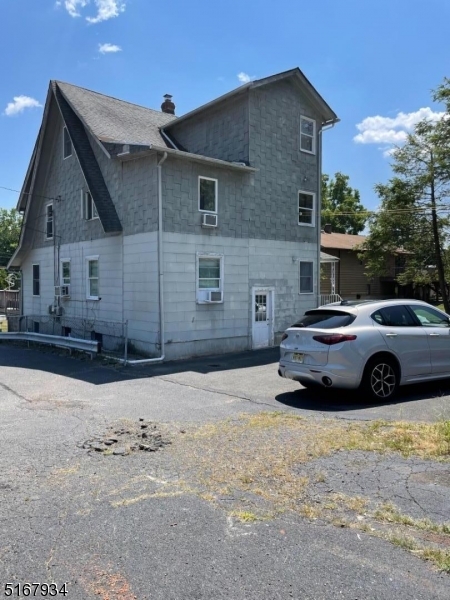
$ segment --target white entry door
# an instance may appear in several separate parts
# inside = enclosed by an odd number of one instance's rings
[[[252,319],[252,346],[254,349],[267,347],[273,344],[273,290],[263,289],[253,289],[252,298],[253,302]]]

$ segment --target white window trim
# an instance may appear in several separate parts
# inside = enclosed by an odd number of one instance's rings
[[[86,299],[89,300],[97,301],[101,298],[98,296],[91,296],[89,295],[90,289],[89,266],[89,262],[92,261],[97,261],[99,264],[99,255],[94,255],[90,256],[86,256],[85,261],[86,259]],[[98,279],[97,277],[98,283],[100,278],[98,274]]]
[[[50,241],[54,239],[54,219],[53,202],[52,202],[45,204],[45,239],[46,241]],[[52,208],[52,235],[48,236],[47,232],[48,216],[48,207],[51,206]]]
[[[90,191],[82,189],[81,192],[81,215],[83,219],[87,221],[91,221],[99,219],[99,215]],[[92,204],[92,214],[94,215],[94,209],[97,214],[90,219],[86,218],[88,213],[87,208],[88,197],[90,196]]]
[[[316,153],[316,122],[315,120],[310,118],[303,115],[300,115],[300,136],[299,141],[300,147],[300,151],[303,152],[313,155],[317,154]],[[312,149],[312,151],[307,150],[302,148],[301,141],[301,137],[302,135],[307,135],[307,137],[311,137],[306,134],[303,133],[302,130],[301,123],[302,125],[302,120],[308,121],[313,123]]]
[[[299,282],[299,295],[314,295],[315,281],[316,276],[315,271],[315,261],[306,259],[304,260],[300,260],[298,264],[299,264],[298,268]],[[308,292],[302,292],[301,289],[301,279],[300,275],[301,269],[301,264],[304,263],[311,263],[312,265],[312,291]]]
[[[224,255],[222,254],[215,253],[197,252],[196,257],[196,271],[195,275],[196,281],[196,300],[197,304],[210,304],[202,299],[201,296],[203,292],[216,291],[220,291],[223,295],[224,287]],[[213,258],[220,259],[220,288],[199,288],[199,269],[200,259],[204,259],[209,259]],[[222,295],[222,304],[223,302],[223,297]]]
[[[63,149],[62,147],[63,160],[64,160],[72,156],[73,152],[73,146],[71,138],[69,134],[66,126],[64,126],[63,129],[63,145],[62,143]],[[71,146],[71,153],[66,156],[65,153],[65,141],[66,135],[67,135],[70,141]]]
[[[63,271],[63,263],[69,263],[70,267],[70,275],[69,279],[71,280],[72,271],[71,266],[71,259],[69,258],[61,258],[60,261],[60,284],[61,286],[66,285],[70,285],[71,281],[70,280],[68,284],[64,282]]]
[[[299,226],[311,227],[315,227],[316,203],[316,193],[310,191],[304,190],[298,190],[297,199],[297,218]],[[300,199],[300,194],[305,194],[309,195],[313,197],[313,207],[311,213],[311,223],[302,223],[299,221]],[[310,210],[305,207],[302,207],[306,210]]]
[[[32,266],[32,296],[35,297],[40,297],[41,286],[41,282],[40,263],[33,263]],[[34,294],[34,280],[35,282],[34,275],[34,266],[38,266],[39,268],[39,294]]]
[[[199,212],[203,213],[216,214],[218,213],[218,179],[204,176],[199,176],[198,179],[198,208]],[[208,210],[204,210],[200,208],[200,180],[202,179],[215,182],[215,210],[213,211]]]

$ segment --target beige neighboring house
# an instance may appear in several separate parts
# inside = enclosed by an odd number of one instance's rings
[[[358,256],[359,246],[365,241],[366,237],[362,235],[356,235],[337,233],[333,233],[330,225],[326,225],[321,234],[321,262],[322,266],[321,289],[321,303],[338,300],[339,298],[351,300],[370,298],[378,298],[396,296],[395,273],[387,277],[368,278],[364,272],[365,268],[363,263]]]

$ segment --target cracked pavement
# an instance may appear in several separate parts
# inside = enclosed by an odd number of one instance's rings
[[[311,419],[333,418],[365,421],[374,419],[432,421],[450,417],[449,382],[403,390],[397,400],[387,405],[367,405],[355,396],[342,392],[332,397],[313,394],[277,376],[277,350],[199,359],[143,368],[125,369],[65,356],[59,353],[0,344],[0,599],[6,582],[69,582],[67,598],[84,600],[207,599],[335,599],[448,599],[449,577],[404,550],[361,532],[283,515],[266,522],[242,523],[189,491],[170,487],[182,475],[167,451],[105,457],[81,449],[82,441],[98,435],[118,420],[145,418],[179,432],[181,427],[217,421],[243,413],[282,409]],[[391,502],[413,518],[427,517],[439,523],[450,520],[449,464],[375,453],[342,451],[309,462],[307,470],[326,473],[325,481],[315,481],[310,497],[339,493],[371,497],[377,502]]]

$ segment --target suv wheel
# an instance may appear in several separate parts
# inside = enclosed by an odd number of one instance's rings
[[[372,399],[379,401],[385,401],[391,399],[396,393],[399,383],[399,376],[397,367],[391,359],[381,356],[378,358],[376,357],[370,360],[366,366],[361,387]]]

